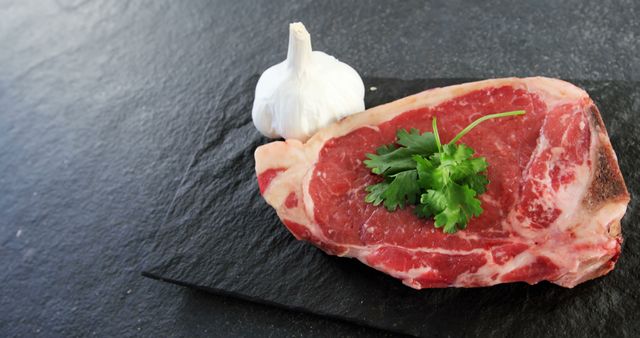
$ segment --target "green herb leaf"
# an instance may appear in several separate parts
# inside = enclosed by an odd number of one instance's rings
[[[435,140],[432,133],[427,133],[420,134],[419,130],[412,128],[409,133],[404,129],[399,129],[396,135],[398,139],[397,142],[401,147],[397,147],[394,145],[384,145],[376,150],[376,154],[366,154],[368,159],[363,162],[375,174],[389,176],[407,170],[415,169],[416,163],[411,157],[415,154],[433,154],[436,150]]]
[[[524,110],[503,113],[487,115],[478,119],[465,128],[450,143],[442,144],[439,136],[436,118],[432,121],[433,132],[420,133],[417,129],[412,129],[408,132],[403,129],[398,129],[396,144],[383,145],[376,150],[376,154],[368,154],[364,164],[375,174],[383,177],[384,181],[367,187],[365,201],[376,206],[383,204],[388,211],[394,211],[407,205],[415,205],[415,214],[421,218],[434,217],[435,228],[442,228],[445,233],[454,233],[467,227],[469,220],[480,215],[483,211],[478,195],[484,193],[489,182],[486,175],[488,164],[484,157],[474,157],[475,150],[463,144],[455,144],[459,139],[480,123],[489,119],[525,114]]]
[[[489,181],[485,175],[481,174],[479,175],[471,175],[461,180],[461,184],[468,186],[471,189],[475,191],[478,195],[482,194],[486,191],[486,187],[489,182]]]
[[[390,211],[395,211],[398,207],[403,208],[408,204],[416,204],[420,191],[418,183],[416,170],[408,170],[390,176],[390,182],[385,181],[374,185],[368,186],[365,190],[370,193],[365,197],[365,201],[373,204],[377,206],[383,202],[384,206]]]
[[[420,155],[415,155],[411,158],[416,162],[416,168],[418,175],[418,182],[419,186],[431,186],[432,184],[433,175],[435,167],[433,163],[424,157]]]
[[[380,205],[384,200],[385,198],[383,195],[385,191],[389,186],[389,182],[383,181],[383,182],[373,185],[366,187],[366,191],[369,192],[365,198],[365,202],[370,203],[376,206]]]
[[[447,197],[443,191],[439,190],[431,190],[431,189],[421,196],[421,204],[428,205],[434,213],[438,213],[447,208],[448,202]]]
[[[483,211],[480,205],[480,201],[476,198],[477,192],[466,185],[461,185],[454,182],[449,182],[446,186],[439,190],[427,190],[427,192],[421,195],[420,206],[424,205],[429,212],[435,215],[435,226],[438,228],[444,226],[444,232],[451,233],[457,231],[456,224],[461,229],[465,229],[469,219],[479,216]],[[424,213],[421,209],[420,213]]]

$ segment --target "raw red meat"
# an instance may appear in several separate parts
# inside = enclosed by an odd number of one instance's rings
[[[256,170],[262,194],[296,238],[309,241],[329,254],[356,258],[368,265],[402,280],[405,284],[414,288],[449,287],[473,287],[520,281],[532,284],[544,280],[568,287],[605,274],[612,270],[620,252],[622,240],[620,222],[629,201],[629,196],[599,112],[586,92],[567,82],[546,78],[508,78],[483,81],[430,90],[354,115],[322,130],[305,143],[293,140],[266,144],[256,150]],[[362,164],[366,153],[373,152],[380,145],[393,142],[398,128],[415,128],[430,132],[432,116],[437,116],[441,139],[445,142],[476,118],[487,114],[524,109],[527,115],[486,121],[462,139],[488,161],[489,190],[480,197],[484,213],[469,223],[467,230],[450,235],[434,228],[431,220],[418,219],[409,208],[393,212],[364,202],[365,187],[380,180]]]

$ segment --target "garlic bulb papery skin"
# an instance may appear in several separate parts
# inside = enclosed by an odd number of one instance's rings
[[[267,69],[261,76],[256,87],[252,116],[254,124],[261,133],[270,138],[296,139],[304,142],[321,128],[347,116],[364,110],[364,97],[365,91],[363,81],[353,68],[331,56],[319,51],[312,51],[310,36],[302,23],[292,23],[289,28],[289,46],[286,60]]]

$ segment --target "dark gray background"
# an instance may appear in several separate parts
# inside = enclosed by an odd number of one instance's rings
[[[611,80],[640,80],[640,66],[637,41],[640,37],[640,3],[633,1],[605,2],[590,1],[474,2],[451,1],[425,2],[304,1],[300,2],[198,1],[0,1],[0,267],[0,336],[144,335],[148,336],[251,335],[387,335],[376,330],[193,291],[140,277],[145,250],[164,217],[215,104],[217,95],[224,83],[256,74],[285,57],[288,21],[302,20],[312,34],[313,46],[348,62],[364,76],[404,78],[484,77],[542,75],[576,79]]]

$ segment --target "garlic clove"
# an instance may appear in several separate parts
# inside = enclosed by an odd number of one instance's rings
[[[266,70],[260,77],[256,86],[255,97],[252,112],[252,119],[256,128],[265,136],[271,138],[277,138],[281,136],[275,129],[273,125],[273,101],[272,96],[283,79],[279,74],[283,72],[279,68],[284,68],[282,64],[278,64]]]
[[[361,78],[353,68],[322,52],[312,51],[309,33],[301,23],[292,23],[290,29],[288,54],[286,60],[266,70],[258,81],[252,115],[256,128],[267,137],[280,137],[305,141],[319,129],[347,116],[364,110],[364,85]]]

